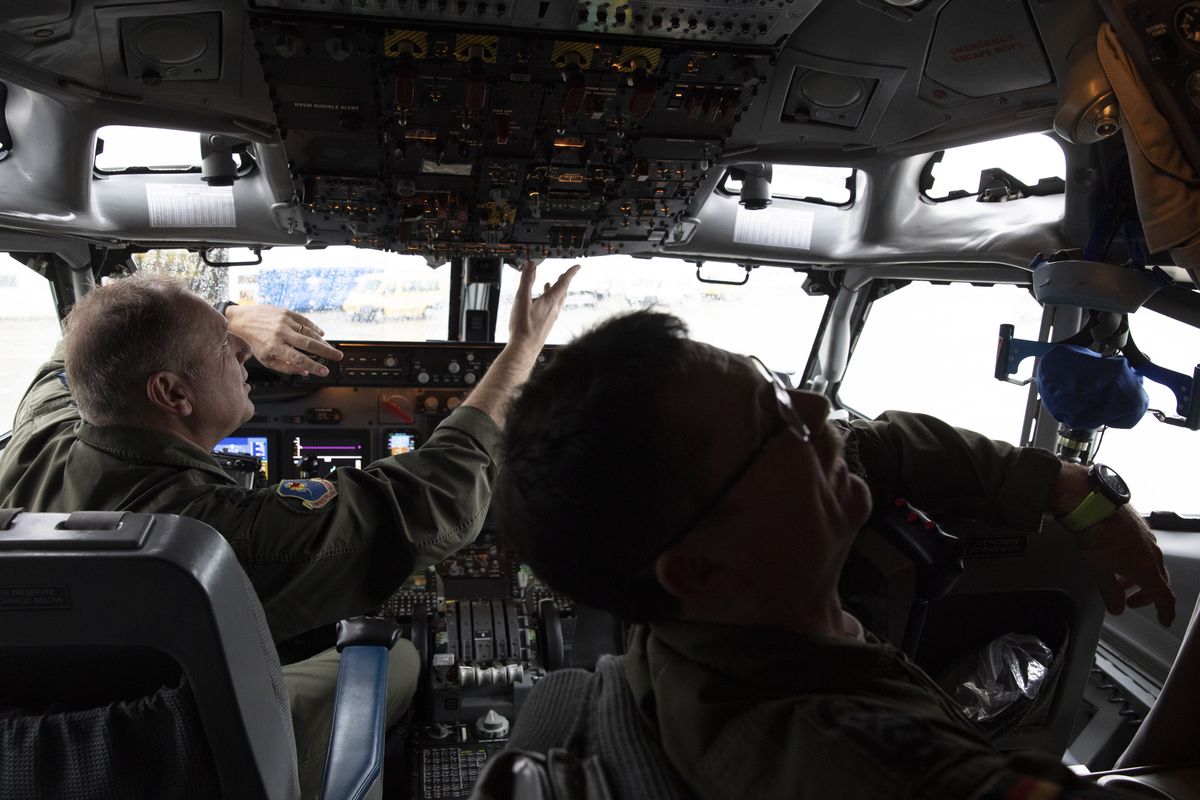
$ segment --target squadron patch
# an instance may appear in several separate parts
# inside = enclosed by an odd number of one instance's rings
[[[283,481],[278,484],[277,491],[279,495],[285,498],[297,499],[301,501],[304,507],[313,510],[321,509],[337,496],[337,489],[335,485],[325,479],[297,479]]]
[[[816,715],[827,731],[840,737],[895,774],[905,776],[911,780],[923,780],[931,773],[935,773],[940,765],[953,761],[954,744],[946,741],[928,721],[897,710],[872,706],[854,699],[839,697],[824,697],[815,702]]]

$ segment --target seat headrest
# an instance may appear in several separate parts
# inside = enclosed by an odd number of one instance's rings
[[[1042,357],[1037,369],[1037,382],[1045,407],[1056,420],[1072,428],[1092,430],[1105,426],[1117,428],[1133,428],[1147,411],[1149,399],[1142,385],[1142,377],[1135,372],[1123,356],[1103,356],[1081,345],[1058,344],[1048,350]]]

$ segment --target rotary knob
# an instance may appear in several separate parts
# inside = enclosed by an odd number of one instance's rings
[[[431,381],[431,376],[426,371],[422,370],[422,371],[418,373],[417,378],[418,383],[423,384],[427,384]]]
[[[462,402],[460,398],[452,396],[446,400],[446,408],[449,410],[453,410],[457,408]]]
[[[387,354],[384,359],[384,366],[388,368],[395,368],[398,363],[397,358],[391,354]]]
[[[437,411],[440,405],[437,397],[433,395],[427,395],[423,401],[423,406],[426,411]]]
[[[469,372],[463,375],[463,382],[468,385],[473,385],[477,379],[476,374],[472,372]]]
[[[461,370],[461,365],[456,361],[450,361],[447,367],[447,371],[451,374],[458,374]]]
[[[499,739],[507,737],[509,730],[509,721],[493,709],[489,709],[488,713],[477,720],[475,725],[477,733],[481,739]]]

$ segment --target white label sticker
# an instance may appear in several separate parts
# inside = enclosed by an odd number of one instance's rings
[[[739,205],[735,221],[734,242],[804,250],[810,249],[815,216],[812,212],[795,209],[781,209],[769,207],[765,209],[750,211]]]
[[[432,658],[432,662],[435,667],[453,666],[455,662],[455,655],[451,653],[435,653]]]
[[[146,193],[151,227],[196,227],[229,228],[236,227],[233,186],[218,187],[188,184],[146,184]]]

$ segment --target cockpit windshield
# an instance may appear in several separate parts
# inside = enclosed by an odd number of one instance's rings
[[[806,273],[771,266],[748,270],[735,264],[714,262],[695,263],[666,258],[642,259],[618,255],[577,259],[547,259],[539,268],[539,283],[552,281],[575,262],[583,265],[548,342],[562,344],[615,313],[651,307],[677,315],[686,321],[693,337],[733,351],[756,354],[780,373],[798,376],[804,368],[828,298],[805,292]],[[321,249],[279,248],[263,251],[261,265],[217,267],[204,264],[197,255],[178,250],[155,250],[135,257],[140,273],[175,275],[213,303],[228,300],[241,304],[265,303],[297,310],[321,326],[329,339],[348,341],[419,341],[447,338],[451,267],[447,264],[431,269],[424,258],[342,247]],[[515,272],[506,268],[498,314],[497,341],[507,341],[506,325],[517,281]],[[221,255],[240,260],[247,253],[237,249]]]

